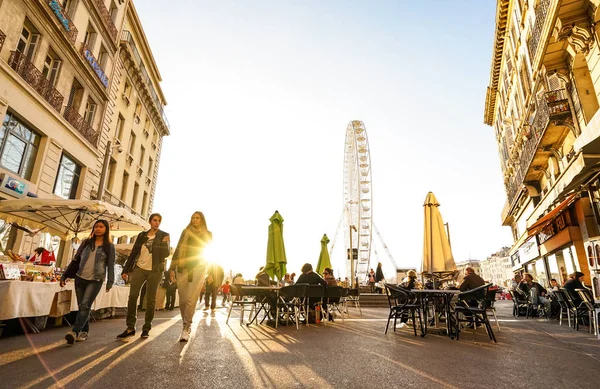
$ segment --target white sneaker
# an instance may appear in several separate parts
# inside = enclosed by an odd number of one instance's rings
[[[406,328],[407,326],[407,324],[403,322],[402,322],[399,324],[399,328]]]
[[[83,331],[81,332],[80,332],[76,339],[77,342],[81,342],[87,340],[88,336],[88,333],[84,331]]]
[[[181,333],[179,341],[182,342],[187,342],[189,339],[190,331],[187,329],[183,329]]]

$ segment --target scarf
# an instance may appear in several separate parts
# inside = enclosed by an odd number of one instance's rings
[[[175,266],[189,269],[194,268],[203,262],[204,262],[203,253],[203,249],[210,240],[212,234],[208,231],[204,231],[200,229],[195,229],[190,226],[184,230],[181,238],[178,244],[176,251],[173,256],[173,262],[175,262]]]

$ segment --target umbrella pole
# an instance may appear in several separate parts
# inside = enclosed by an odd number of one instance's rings
[[[430,267],[429,271],[433,274],[432,268],[433,264],[433,251],[432,224],[432,210],[430,207]],[[435,277],[431,277],[433,278],[433,289],[436,289],[436,286]]]

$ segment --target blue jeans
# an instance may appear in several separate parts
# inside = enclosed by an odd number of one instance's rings
[[[102,281],[94,281],[86,280],[76,276],[75,279],[75,289],[78,306],[78,310],[75,323],[72,329],[77,334],[82,331],[89,332],[89,322],[91,307],[94,301],[101,289],[102,285]]]

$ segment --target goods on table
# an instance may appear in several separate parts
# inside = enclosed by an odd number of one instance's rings
[[[20,271],[18,266],[14,264],[12,264],[0,263],[0,279],[3,280],[19,280],[20,278]]]

